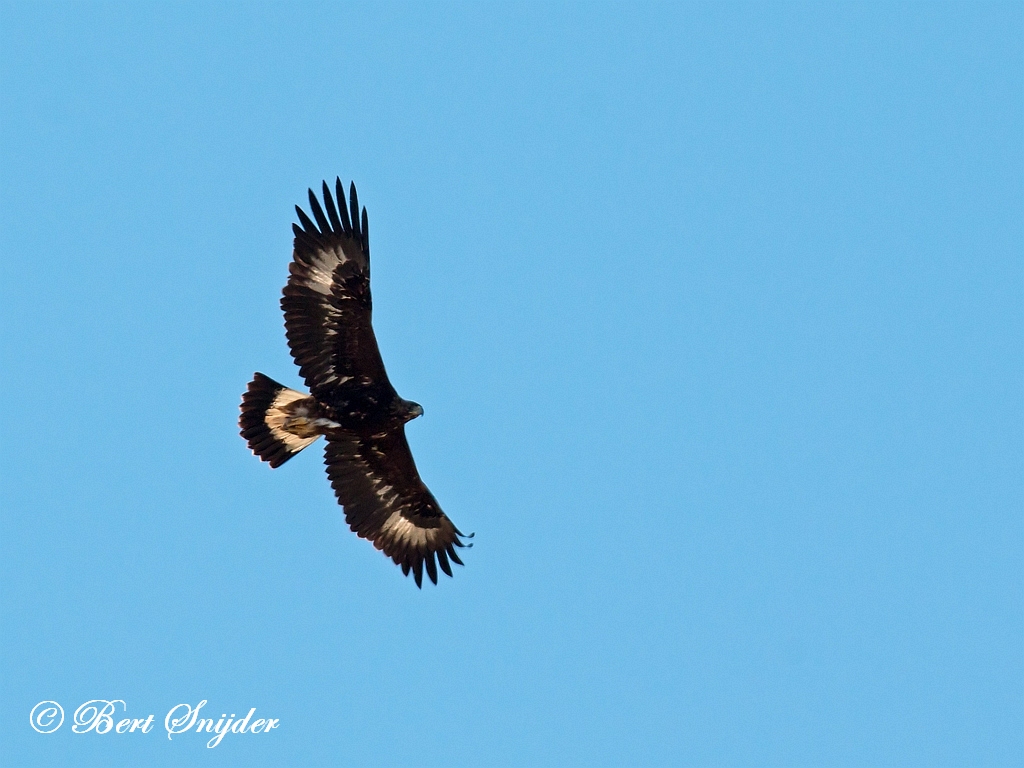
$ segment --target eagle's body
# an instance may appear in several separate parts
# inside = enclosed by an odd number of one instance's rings
[[[361,218],[354,183],[350,189],[351,217],[345,206],[341,179],[336,182],[337,208],[325,181],[322,207],[311,189],[308,197],[316,224],[299,207],[290,276],[281,301],[289,347],[310,391],[308,395],[285,387],[257,372],[242,399],[240,431],[257,457],[276,468],[323,435],[326,439],[326,461],[329,478],[352,531],[368,539],[421,584],[423,569],[436,584],[438,567],[451,576],[450,560],[462,564],[453,547],[462,547],[461,534],[442,511],[418,475],[405,435],[404,424],[424,412],[418,404],[400,398],[388,379],[372,328],[367,214],[364,207]]]

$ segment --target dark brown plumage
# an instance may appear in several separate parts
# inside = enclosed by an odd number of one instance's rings
[[[454,548],[465,546],[461,539],[464,535],[454,526],[420,478],[405,435],[404,423],[423,413],[421,406],[400,398],[387,377],[373,330],[367,212],[360,211],[354,182],[350,187],[348,210],[340,178],[336,182],[337,206],[326,181],[322,187],[323,206],[310,189],[309,202],[313,220],[296,205],[299,224],[292,224],[295,236],[290,275],[281,300],[289,348],[310,391],[309,395],[285,387],[258,372],[242,397],[240,431],[255,454],[273,467],[279,466],[323,435],[326,439],[326,461],[328,476],[351,530],[372,542],[421,585],[423,572],[436,584],[438,567],[451,577],[451,562],[462,564]]]

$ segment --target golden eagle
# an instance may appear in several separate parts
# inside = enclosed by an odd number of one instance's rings
[[[371,305],[368,221],[365,206],[360,214],[355,184],[350,185],[350,214],[344,203],[344,191],[340,178],[336,180],[337,207],[325,180],[323,184],[323,207],[310,188],[309,201],[315,224],[298,205],[290,275],[281,300],[289,349],[311,394],[289,389],[257,371],[241,400],[240,432],[255,455],[275,469],[323,435],[326,439],[325,461],[328,476],[351,530],[385,553],[421,586],[423,569],[436,585],[438,566],[451,577],[451,561],[463,565],[454,548],[465,546],[460,537],[465,537],[446,516],[418,474],[404,431],[405,423],[423,414],[421,405],[399,398],[385,371],[371,323]]]

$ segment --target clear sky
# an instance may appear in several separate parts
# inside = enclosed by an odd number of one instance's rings
[[[1024,764],[1024,18],[1021,4],[378,4],[3,4],[0,22],[0,354],[2,361],[0,760],[4,765],[155,766],[1004,766]],[[255,369],[297,387],[278,304],[290,257],[293,205],[336,174],[356,181],[373,233],[375,327],[392,382],[427,412],[407,430],[422,476],[459,527],[477,536],[455,577],[421,589],[346,526],[326,479],[319,445],[274,472],[248,453],[236,427],[240,395]],[[231,734],[212,750],[192,731],[168,740],[163,718],[174,705],[205,701],[207,713],[279,719],[269,734]],[[72,733],[74,710],[91,699],[122,700],[117,719],[155,717],[150,733]],[[35,733],[28,715],[44,699],[61,703],[68,721],[54,734]]]

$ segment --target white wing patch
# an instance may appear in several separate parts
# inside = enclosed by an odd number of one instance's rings
[[[421,546],[427,543],[431,531],[436,529],[420,528],[401,515],[400,511],[395,511],[385,521],[381,529],[383,533],[389,534],[394,540],[407,542],[417,546]]]
[[[301,263],[302,270],[292,270],[300,284],[323,295],[328,296],[332,295],[332,280],[334,271],[337,266],[349,260],[340,246],[330,250],[316,249],[311,256],[306,256]]]

